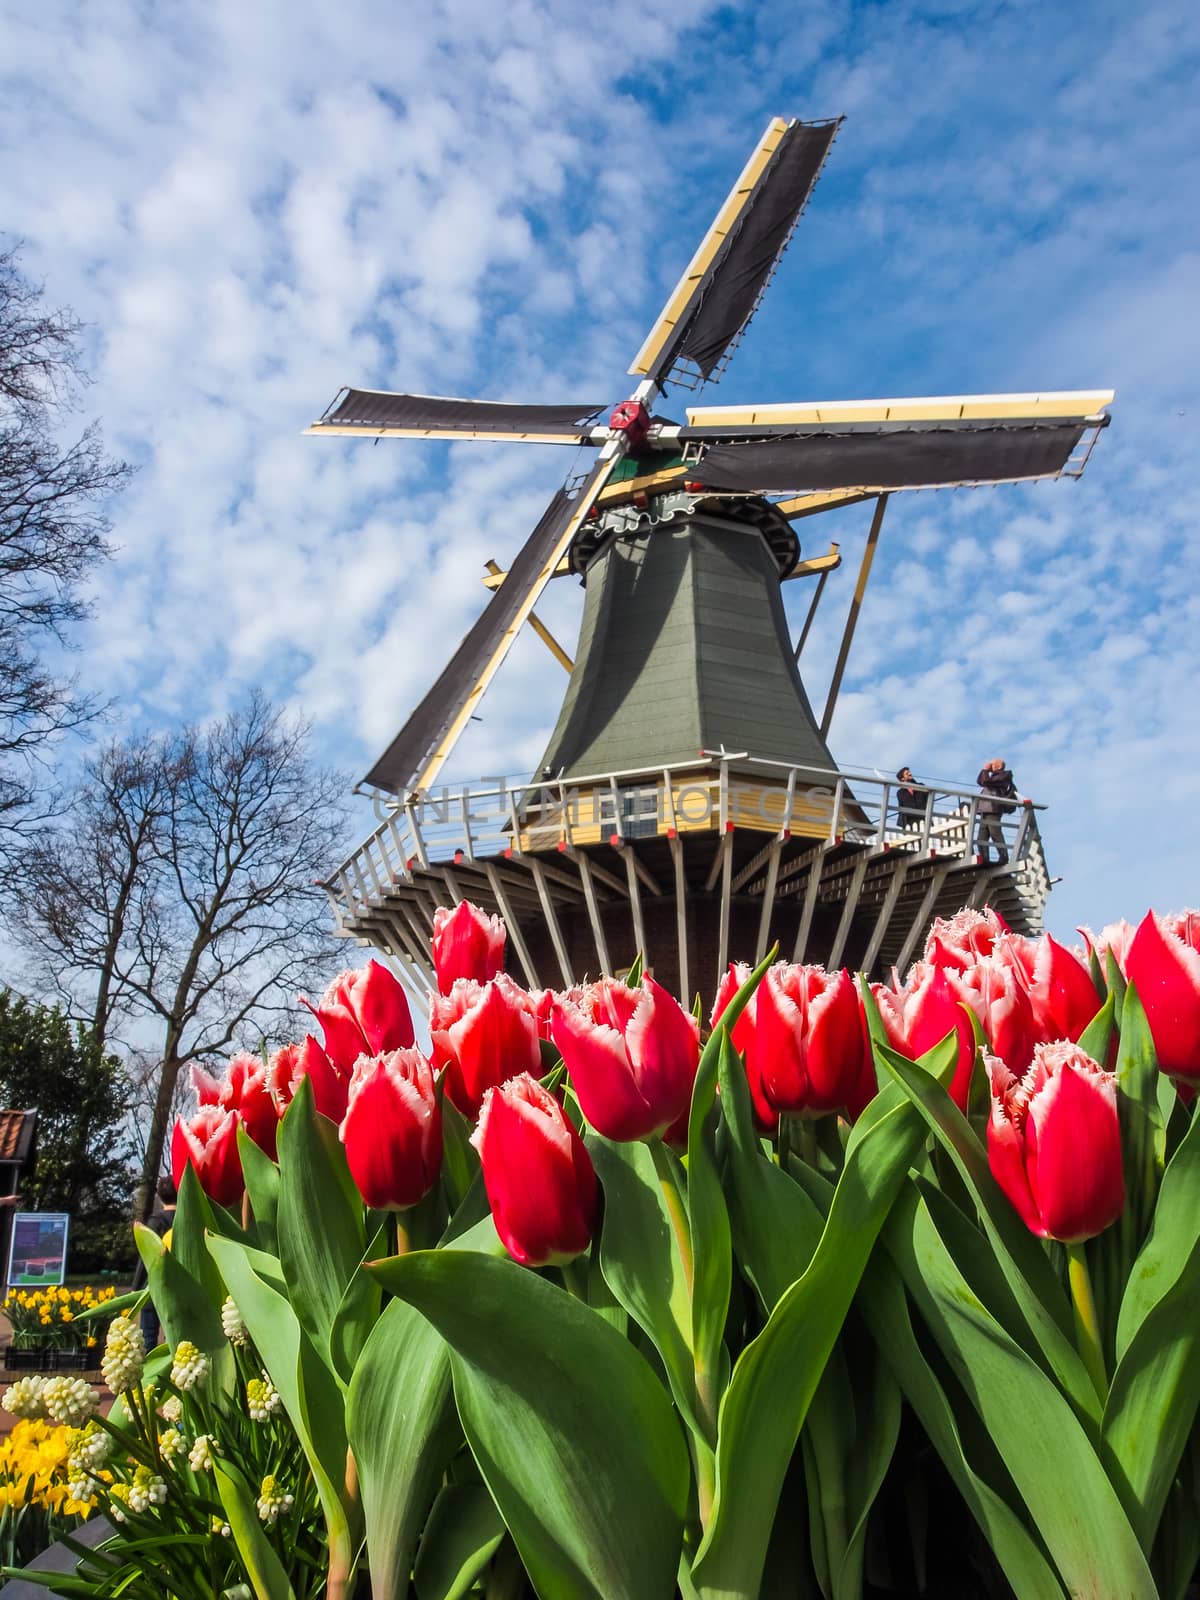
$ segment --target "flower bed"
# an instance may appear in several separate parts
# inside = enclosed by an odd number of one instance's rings
[[[0,1307],[12,1326],[11,1350],[14,1357],[32,1354],[43,1360],[43,1370],[58,1370],[63,1364],[50,1361],[47,1357],[62,1353],[70,1356],[72,1365],[98,1365],[100,1348],[107,1319],[103,1314],[103,1307],[115,1298],[114,1286],[98,1288],[57,1286],[37,1289],[9,1289]],[[36,1364],[20,1359],[9,1360],[6,1349],[6,1365],[11,1368]],[[86,1313],[85,1321],[78,1321]]]
[[[669,1600],[818,1592],[842,1600],[870,1593],[1183,1600],[1200,1562],[1200,1381],[1194,1348],[1200,1304],[1200,915],[1105,930],[1082,950],[1014,937],[990,912],[939,923],[907,981],[884,986],[774,960],[730,970],[715,1000],[710,1031],[640,969],[563,994],[529,994],[502,973],[503,926],[464,904],[435,918],[431,1057],[417,1051],[403,990],[380,964],[340,977],[313,1011],[323,1036],[195,1078],[200,1106],[176,1126],[171,1149],[180,1198],[169,1251],[146,1229],[136,1235],[169,1344],[148,1356],[131,1312],[112,1322],[102,1372],[120,1401],[104,1420],[81,1380],[25,1380],[13,1406],[70,1423],[71,1494],[96,1500],[116,1529],[80,1567],[73,1593],[114,1593],[137,1581],[150,1547],[160,1592],[186,1600],[226,1593],[347,1600],[362,1576],[376,1596],[498,1594]]]

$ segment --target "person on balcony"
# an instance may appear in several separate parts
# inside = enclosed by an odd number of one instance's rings
[[[976,779],[982,794],[978,807],[978,852],[983,863],[990,864],[990,849],[994,844],[997,854],[997,864],[1008,864],[1009,855],[1002,822],[1003,816],[1014,809],[1020,798],[1012,774],[1002,758],[993,758],[984,764]]]
[[[908,830],[919,830],[923,825],[926,808],[927,790],[917,784],[910,767],[904,765],[896,774],[900,786],[897,792],[898,827]]]

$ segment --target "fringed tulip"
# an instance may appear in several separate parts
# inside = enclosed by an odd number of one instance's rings
[[[1009,932],[1008,926],[1002,917],[988,906],[983,912],[970,908],[961,910],[948,919],[935,918],[925,944],[924,961],[935,966],[964,970],[981,958],[991,956],[996,939]]]
[[[435,910],[432,953],[439,991],[446,995],[456,981],[467,978],[485,984],[499,973],[503,964],[506,936],[505,924],[498,916],[489,916],[470,902],[462,901],[452,911],[442,906]]]
[[[441,1112],[437,1103],[434,1074],[428,1060],[413,1047],[359,1059],[352,1076],[347,1109],[339,1131],[350,1172],[365,1203],[374,1209],[403,1210],[415,1205],[432,1189],[440,1174],[443,1153]]]
[[[832,974],[820,967],[780,963],[768,970],[758,989],[754,1029],[754,1051],[765,1101],[777,1111],[816,1116],[862,1105],[866,1073],[864,1037],[860,1000],[852,978],[844,969]]]
[[[215,1077],[194,1063],[190,1071],[199,1106],[214,1105],[237,1111],[248,1136],[274,1160],[276,1156],[278,1113],[268,1085],[266,1068],[260,1058],[248,1052],[239,1052],[230,1059],[221,1078]]]
[[[970,1020],[942,968],[922,962],[914,965],[905,984],[896,990],[877,983],[871,985],[889,1042],[893,1049],[915,1061],[954,1030],[957,1037],[957,1060],[948,1092],[960,1109],[966,1113],[976,1050],[975,1036]]]
[[[430,1019],[435,1067],[445,1069],[446,1093],[458,1110],[473,1121],[478,1116],[486,1091],[525,1071],[540,1075],[541,1061],[537,1024],[528,995],[503,973],[483,985],[469,979],[458,979],[448,996],[432,997]]]
[[[1191,910],[1175,915],[1159,916],[1151,910],[1139,925],[1126,956],[1126,977],[1134,986],[1146,1014],[1161,1069],[1196,1086],[1200,1085],[1200,912]]]
[[[763,1091],[759,1069],[758,1053],[754,1047],[754,1023],[757,994],[756,990],[735,1023],[731,1033],[731,1044],[744,1057],[748,1085],[756,1121],[763,1131],[772,1132],[778,1127],[778,1113],[768,1102]],[[710,1019],[711,1026],[715,1027],[732,999],[751,975],[752,968],[746,963],[731,963],[719,984]]]
[[[1002,1059],[986,1056],[992,1099],[987,1142],[991,1173],[1028,1226],[1036,1235],[1074,1244],[1098,1234],[1120,1216],[1125,1199],[1116,1079],[1072,1043],[1039,1044],[1026,1071],[1014,1074]]]
[[[311,1085],[315,1110],[335,1123],[340,1123],[346,1112],[351,1074],[339,1072],[315,1038],[309,1033],[301,1046],[293,1044],[283,1047],[270,1058],[267,1075],[268,1086],[281,1115],[293,1098],[301,1080],[307,1077]]]
[[[1022,981],[1030,1000],[1037,1039],[1042,1042],[1077,1041],[1100,1008],[1102,1000],[1086,967],[1072,952],[1048,935],[1033,939],[1010,935],[996,941],[993,958],[1011,965]]]
[[[520,1264],[532,1267],[566,1263],[589,1247],[597,1212],[597,1181],[587,1149],[557,1100],[527,1073],[487,1091],[472,1141],[480,1155],[483,1178],[496,1229],[507,1251]]]
[[[388,969],[372,959],[364,968],[347,970],[334,979],[318,1007],[302,996],[301,1001],[322,1024],[325,1052],[338,1070],[348,1077],[359,1055],[375,1055],[414,1046],[414,1032],[407,998],[400,983]]]
[[[235,1205],[243,1195],[244,1183],[237,1143],[237,1129],[241,1125],[238,1111],[217,1104],[207,1103],[200,1106],[191,1117],[178,1119],[173,1130],[171,1145],[172,1179],[178,1189],[182,1182],[185,1169],[190,1164],[194,1169],[203,1191],[214,1202],[226,1207]]]
[[[986,957],[965,970],[944,969],[945,978],[955,996],[969,1007],[979,1021],[992,1052],[1011,1064],[1014,1070],[1021,1071],[1028,1065],[1039,1036],[1030,999],[1021,980],[1010,964]]]
[[[648,976],[636,990],[608,977],[588,986],[578,1004],[566,998],[554,1006],[552,1039],[561,1053],[586,1119],[605,1137],[624,1142],[661,1134],[674,1125],[689,1106],[699,1059],[698,1025],[671,995]]]
[[[1095,958],[1103,975],[1107,969],[1107,955],[1111,952],[1119,972],[1124,976],[1126,972],[1126,961],[1129,948],[1136,933],[1135,927],[1126,920],[1122,919],[1103,928],[1095,934],[1085,925],[1078,929]]]

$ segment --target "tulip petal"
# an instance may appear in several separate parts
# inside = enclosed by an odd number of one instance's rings
[[[473,1142],[479,1150],[486,1189],[497,1231],[509,1254],[522,1265],[539,1266],[569,1261],[589,1246],[596,1205],[596,1180],[589,1155],[558,1102],[527,1074],[488,1091]]]
[[[1066,1064],[1057,1069],[1030,1101],[1026,1121],[1026,1170],[1046,1235],[1068,1243],[1092,1237],[1114,1222],[1123,1209],[1125,1198],[1115,1080],[1099,1071],[1091,1072]]]
[[[1196,1081],[1200,1080],[1200,952],[1151,911],[1139,926],[1127,953],[1125,971],[1129,980],[1134,983],[1149,1024],[1161,1070]]]
[[[390,970],[372,959],[362,971],[349,996],[361,1032],[366,1042],[366,1053],[375,1055],[413,1047],[415,1039],[408,999],[402,986]]]
[[[689,1107],[699,1059],[698,1027],[693,1018],[685,1012],[672,995],[650,977],[643,980],[638,1000],[625,1032],[625,1048],[642,1099],[657,1110],[664,1126],[673,1124]]]
[[[622,1035],[616,1028],[592,1020],[570,1002],[555,1006],[551,1028],[553,1041],[562,1055],[577,1097],[588,1122],[606,1137],[621,1142],[642,1138],[661,1131],[673,1118],[659,1119],[655,1110],[646,1104],[633,1075]]]

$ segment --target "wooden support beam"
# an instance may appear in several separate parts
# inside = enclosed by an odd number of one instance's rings
[[[532,873],[564,984],[569,989],[574,979],[564,940],[547,882],[545,870],[539,861],[531,858],[523,861]]]
[[[763,891],[756,945],[755,961],[756,965],[762,961],[766,953],[771,914],[774,906],[775,889],[783,840],[782,836],[777,836],[770,846],[767,862],[767,876]]]
[[[688,962],[687,885],[682,841],[676,836],[671,836],[670,843],[674,866],[680,995],[686,1010],[690,1000],[690,987]]]
[[[602,975],[612,975],[612,968],[594,886],[592,866],[585,853],[571,851],[570,855],[578,869]]]
[[[484,863],[486,875],[507,927],[508,936],[514,947],[526,976],[527,984],[533,988],[542,988],[535,965],[531,957],[507,896],[505,886],[495,866],[490,862]]]
[[[883,492],[878,497],[863,556],[858,579],[852,600],[820,727],[822,737],[826,736],[830,726],[869,577],[889,495]]]
[[[534,631],[568,673],[573,671],[574,661],[562,647],[549,629],[537,615],[535,611],[530,611],[527,620]],[[493,559],[484,563],[489,577],[497,579],[494,584],[488,583],[488,577],[484,580],[488,587],[498,587],[507,575],[503,573]]]
[[[897,958],[896,968],[902,978],[910,961],[915,945],[931,915],[940,889],[953,863],[946,862],[935,867],[911,927]]]
[[[627,877],[630,905],[637,953],[646,961],[648,957],[637,870],[638,865],[634,853],[628,844],[623,843],[617,847],[624,861]]]
[[[794,963],[803,962],[809,936],[825,859],[830,847],[825,844],[815,853],[809,870],[810,874],[806,888],[805,899],[795,941],[792,958]]]
[[[862,970],[869,974],[877,958],[890,921],[912,863],[912,856],[896,853],[891,859],[893,864],[891,878],[876,918],[876,922],[861,963]]]
[[[854,913],[870,859],[870,853],[865,849],[861,849],[846,890],[842,912],[827,964],[830,970],[836,970],[841,964]]]

